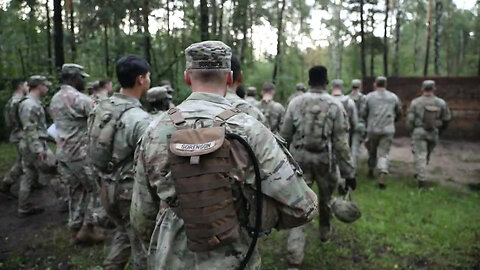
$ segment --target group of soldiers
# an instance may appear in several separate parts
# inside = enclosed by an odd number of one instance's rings
[[[261,101],[255,100],[256,89],[249,86],[245,100],[236,93],[243,81],[240,62],[228,46],[218,40],[194,43],[185,50],[186,63],[185,82],[191,88],[192,94],[178,106],[172,104],[173,87],[167,82],[150,89],[151,68],[143,57],[132,55],[123,57],[116,63],[116,75],[121,88],[111,96],[111,80],[102,80],[88,85],[90,97],[83,93],[88,75],[79,64],[65,64],[61,71],[61,87],[52,99],[48,111],[55,125],[56,155],[48,147],[50,139],[45,112],[40,101],[47,93],[51,84],[44,76],[31,76],[27,84],[20,79],[13,82],[15,91],[6,108],[6,117],[12,130],[10,140],[17,144],[18,152],[16,164],[2,182],[1,191],[8,191],[15,179],[20,179],[18,214],[24,216],[40,213],[44,210],[30,201],[30,193],[40,173],[48,175],[60,205],[69,211],[68,225],[75,242],[98,243],[105,239],[100,225],[107,223],[115,228],[110,250],[104,262],[105,269],[123,269],[131,257],[131,268],[139,269],[260,269],[260,256],[254,245],[257,237],[275,229],[288,229],[288,269],[298,269],[302,262],[305,243],[305,226],[318,212],[320,239],[324,243],[332,238],[332,195],[336,189],[345,194],[356,189],[356,170],[361,145],[364,141],[369,153],[369,176],[377,167],[379,174],[378,186],[383,189],[388,171],[388,154],[395,130],[394,125],[403,112],[398,96],[386,89],[386,77],[377,77],[374,91],[365,96],[361,93],[362,81],[353,79],[351,93],[346,97],[342,80],[331,81],[331,95],[327,90],[327,68],[316,65],[309,70],[309,90],[302,84],[297,84],[297,92],[288,100],[287,109],[274,100],[276,89],[274,83],[263,83]],[[415,176],[420,186],[424,186],[426,165],[440,133],[445,129],[451,117],[445,102],[434,95],[435,85],[433,81],[425,81],[422,87],[423,95],[412,102],[407,113],[407,125],[412,131],[412,147],[415,158]],[[144,95],[150,113],[145,110],[140,101]],[[310,188],[317,182],[318,194]]]

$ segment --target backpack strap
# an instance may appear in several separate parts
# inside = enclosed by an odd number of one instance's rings
[[[182,125],[186,124],[185,118],[183,116],[180,110],[176,107],[172,108],[167,111],[169,117],[174,124],[177,128],[181,126]]]
[[[241,113],[241,111],[237,109],[233,108],[232,109],[228,109],[222,112],[215,117],[218,118],[222,121],[215,120],[215,126],[220,126],[224,123],[229,119],[234,116],[240,113]]]

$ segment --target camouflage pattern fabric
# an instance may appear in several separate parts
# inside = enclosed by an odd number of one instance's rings
[[[94,92],[90,97],[92,100],[92,104],[94,109],[98,104],[101,101],[108,98],[108,94],[107,93],[99,92]]]
[[[348,117],[349,129],[350,136],[357,128],[358,122],[358,114],[356,106],[353,100],[348,97],[350,96],[342,95],[332,95],[333,98],[340,102],[347,113]]]
[[[149,248],[149,269],[237,269],[247,250],[251,240],[242,226],[240,238],[232,243],[207,252],[195,253],[188,249],[183,220],[178,217],[168,204],[175,204],[176,198],[175,187],[168,168],[167,136],[176,130],[167,114],[162,114],[147,129],[136,153],[135,181],[133,191],[131,210],[131,222],[136,232]],[[312,219],[317,207],[315,194],[306,184],[301,176],[301,173],[288,157],[271,132],[262,124],[247,114],[238,114],[226,121],[227,130],[246,138],[258,159],[262,181],[262,190],[265,195],[264,199],[274,201],[278,214],[290,220],[296,220],[300,226]],[[188,125],[213,126],[215,116],[228,109],[232,108],[230,103],[223,97],[213,94],[194,92],[179,107]],[[255,176],[250,161],[244,170],[233,170],[230,177],[244,182],[239,188],[252,191]],[[260,269],[260,256],[256,250],[247,265],[247,269]],[[161,203],[157,202],[154,196],[158,196]],[[272,222],[278,224],[280,219]]]
[[[285,114],[285,109],[280,103],[276,102],[273,100],[265,101],[267,100],[261,100],[257,105],[257,107],[260,111],[265,117],[267,119],[268,125],[273,133],[277,134],[279,133],[283,123],[283,119]]]
[[[196,43],[191,45],[185,49],[186,65],[187,70],[197,69],[204,70],[212,69],[216,70],[221,69],[231,70],[231,54],[232,56],[231,48],[227,46],[222,42],[218,41],[203,41],[205,42]]]
[[[232,104],[232,107],[237,109],[251,116],[262,123],[266,126],[267,126],[268,128],[269,124],[266,118],[260,111],[258,108],[252,105],[239,97],[233,90],[234,89],[229,89],[226,94],[225,98]]]
[[[364,141],[366,128],[365,127],[365,123],[358,118],[357,127],[351,135],[350,145],[352,153],[352,162],[355,169],[357,166],[360,154],[360,147]],[[355,103],[357,110],[357,112],[360,119],[360,109],[364,104],[366,99],[364,95],[360,92],[352,92],[349,96]]]
[[[414,158],[415,176],[418,181],[425,181],[426,175],[426,168],[429,156],[432,152],[438,142],[439,136],[439,129],[444,129],[451,119],[451,113],[445,101],[439,97],[433,96],[420,96],[412,101],[407,112],[407,127],[411,132],[411,137],[412,151]],[[438,127],[428,132],[424,127],[424,112],[426,106],[435,106],[439,108],[436,119],[437,125]]]
[[[259,102],[254,96],[246,96],[245,99],[245,101],[254,106],[257,106]]]
[[[289,97],[287,103],[287,108],[291,102],[294,98],[303,94],[305,94],[303,93],[305,92],[298,90]]]
[[[369,133],[365,142],[365,146],[368,152],[368,165],[369,169],[373,169],[377,168],[381,173],[388,174],[389,172],[389,161],[388,157],[390,150],[391,145],[393,141],[393,134],[379,134]]]

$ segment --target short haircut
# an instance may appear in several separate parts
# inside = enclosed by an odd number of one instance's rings
[[[186,72],[190,72],[191,76],[192,79],[197,80],[203,82],[208,82],[221,83],[225,81],[226,81],[226,77],[230,71],[225,69],[207,69],[203,70],[197,69],[193,69],[195,70],[189,70]]]
[[[309,85],[313,87],[318,86],[324,86],[326,85],[328,81],[327,76],[327,68],[323,66],[319,65],[317,66],[313,66],[309,71]]]
[[[135,55],[129,55],[123,57],[117,62],[116,66],[116,70],[117,78],[120,84],[124,88],[130,88],[135,86],[135,83],[138,76],[144,76],[151,71],[150,65],[148,63],[143,57]]]
[[[387,83],[387,78],[382,76],[380,76],[376,78],[375,82],[375,86],[380,87],[386,87]]]
[[[274,84],[269,82],[265,82],[262,87],[262,91],[265,92],[271,92],[275,90],[275,86]]]
[[[27,81],[23,78],[15,78],[11,80],[12,87],[15,91],[16,90],[23,84]]]
[[[62,84],[68,83],[69,81],[70,80],[78,77],[83,78],[81,74],[79,73],[62,73],[60,79]]]
[[[107,78],[99,80],[98,85],[98,86],[100,89],[105,88],[107,84],[112,82],[113,81]]]
[[[235,82],[239,79],[241,71],[241,64],[238,58],[234,55],[232,55],[231,62],[231,69],[233,73],[233,81]]]

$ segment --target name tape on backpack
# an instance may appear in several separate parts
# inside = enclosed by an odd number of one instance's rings
[[[215,145],[215,141],[212,141],[210,142],[198,144],[185,144],[179,143],[175,144],[175,148],[178,150],[183,151],[187,151],[191,152],[196,151],[202,151],[210,149],[214,147]]]

